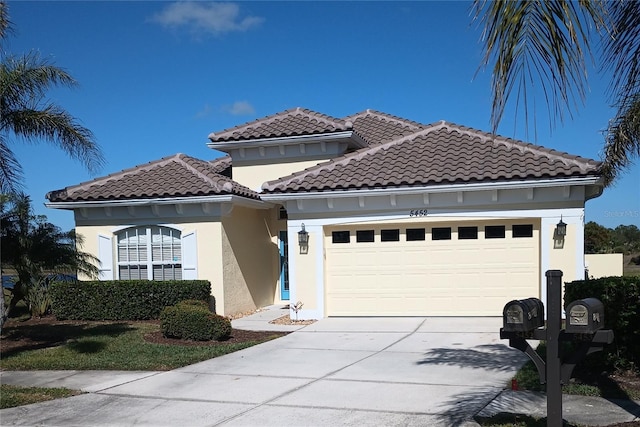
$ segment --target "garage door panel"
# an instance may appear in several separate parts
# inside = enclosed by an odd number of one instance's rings
[[[331,244],[330,230],[327,234],[326,257],[326,291],[327,315],[366,316],[446,315],[493,316],[501,315],[504,304],[511,299],[539,296],[539,242],[537,228],[534,224],[534,238],[512,238],[509,226],[505,238],[460,240],[453,236],[451,240],[435,241],[428,237],[422,241],[406,242],[403,229],[400,242],[379,242],[381,228],[399,228],[389,224],[375,229],[376,242],[366,243]],[[483,224],[478,224],[479,230],[484,228]]]

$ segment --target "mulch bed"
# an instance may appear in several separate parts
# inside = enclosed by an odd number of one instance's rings
[[[18,351],[51,347],[62,345],[81,327],[118,323],[126,325],[147,324],[159,324],[159,320],[135,321],[88,321],[58,320],[53,316],[46,316],[41,318],[32,318],[25,320],[8,319],[4,325],[0,341],[0,355],[12,353]],[[160,331],[144,334],[145,341],[157,344],[187,346],[215,346],[233,344],[255,341],[263,341],[286,335],[290,332],[258,331],[253,331],[233,329],[230,339],[222,341],[196,341],[168,338],[164,337]]]

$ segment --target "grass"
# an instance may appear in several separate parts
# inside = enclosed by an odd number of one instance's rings
[[[613,398],[640,400],[640,390],[632,387],[627,387],[605,377],[600,377],[596,384],[586,384],[582,382],[582,377],[586,377],[586,372],[577,370],[577,377],[579,381],[562,386],[562,392],[567,394]],[[529,361],[516,373],[515,378],[518,384],[518,388],[523,390],[540,391],[546,391],[546,385],[541,384],[537,370],[532,362]],[[544,359],[546,350],[544,343],[541,343],[536,350]]]
[[[15,407],[35,403],[62,398],[68,397],[80,394],[83,392],[62,388],[22,387],[2,384],[0,387],[0,409]]]
[[[157,331],[160,325],[149,323],[107,323],[103,324],[87,323],[86,324],[42,325],[30,325],[30,330],[22,331],[32,337],[43,336],[61,336],[59,345],[51,347],[29,349],[19,348],[2,352],[0,368],[6,370],[169,370],[237,351],[259,343],[259,341],[236,343],[220,343],[214,346],[200,345],[186,346],[157,344],[146,342],[143,337],[146,333]]]

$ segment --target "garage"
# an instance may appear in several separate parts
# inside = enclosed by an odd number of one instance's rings
[[[502,220],[476,220],[456,221],[346,225],[325,227],[324,232],[326,262],[325,267],[325,299],[327,316],[500,316],[505,303],[512,299],[540,296],[540,219],[506,219]]]

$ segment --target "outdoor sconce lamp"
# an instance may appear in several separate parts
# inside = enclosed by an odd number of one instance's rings
[[[555,233],[557,238],[562,239],[565,235],[566,237],[567,224],[562,221],[562,217],[561,215],[561,219],[559,222],[556,226]]]
[[[298,233],[298,241],[300,248],[300,253],[303,254],[307,253],[308,249],[309,233],[305,230],[305,226],[303,222],[301,225],[301,229]]]

